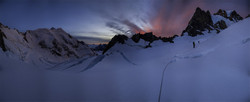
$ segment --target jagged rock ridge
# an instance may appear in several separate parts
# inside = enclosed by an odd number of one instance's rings
[[[231,21],[239,22],[237,21],[242,20],[244,19],[234,10],[232,11],[228,11],[228,12],[224,10],[220,9],[219,10],[219,11],[213,15],[219,15],[230,20]]]
[[[237,22],[243,19],[236,11],[232,11],[218,10],[218,12],[213,14],[213,16],[209,11],[205,11],[198,7],[197,7],[195,12],[193,16],[189,22],[188,25],[182,33],[182,36],[187,33],[188,36],[190,36],[194,37],[198,35],[202,35],[205,33],[209,33],[212,31],[219,33],[220,31],[225,29],[232,24]],[[146,48],[151,46],[150,44],[155,41],[158,40],[162,40],[163,42],[167,42],[174,43],[174,38],[178,36],[176,35],[175,35],[172,37],[157,37],[151,32],[143,34],[137,33],[139,34],[135,34],[130,38],[136,43],[138,43],[141,39],[145,41],[149,42],[147,46],[144,47]],[[128,37],[121,37],[125,35],[116,35],[109,43],[104,52],[102,53],[104,53],[117,43],[121,43],[118,41],[122,41],[121,45],[122,44],[126,41]]]
[[[119,43],[124,44],[127,39],[128,41],[128,37],[124,35],[115,35],[111,40],[106,47],[103,52],[103,54],[107,51],[113,46],[117,43]]]
[[[140,39],[142,39],[151,43],[156,40],[159,40],[159,38],[154,35],[153,34],[152,32],[148,32],[148,33],[143,34],[137,33],[139,34],[134,34],[131,38],[134,42],[138,43]]]
[[[130,39],[136,43],[138,43],[141,39],[147,42],[149,42],[148,45],[144,46],[144,48],[152,47],[151,46],[150,44],[157,40],[162,40],[163,42],[167,42],[174,43],[173,39],[178,36],[176,35],[172,37],[158,37],[154,35],[153,34],[152,32],[148,32],[144,34],[137,33],[139,34],[134,34]],[[124,44],[129,38],[125,35],[115,35],[108,44],[103,52],[103,54],[106,52],[117,43]]]
[[[197,9],[196,7],[196,10],[193,16],[189,22],[187,27],[186,28],[183,32],[183,33],[186,32],[187,32],[189,36],[193,36],[200,35],[204,34],[202,32],[206,30],[204,29],[212,30],[213,23],[210,12],[208,11],[206,11],[206,12],[202,10],[198,7]]]
[[[237,22],[244,19],[237,13],[237,12],[233,10],[234,11],[226,11],[221,9],[216,13],[213,14],[215,15],[211,15],[209,11],[205,11],[201,9],[198,7],[195,12],[193,16],[189,22],[187,27],[186,28],[182,33],[183,36],[186,32],[189,36],[195,37],[193,36],[202,35],[203,35],[205,30],[207,30],[209,34],[211,30],[215,30],[218,33],[222,30],[227,28],[230,25],[226,22],[233,23]],[[218,21],[215,19],[219,19]],[[227,20],[229,21],[224,21]],[[219,16],[221,17],[218,17]],[[223,18],[225,19],[222,19]]]

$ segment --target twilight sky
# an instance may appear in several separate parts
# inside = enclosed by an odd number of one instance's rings
[[[162,36],[170,36],[176,34],[180,34],[185,27],[192,16],[194,12],[196,7],[200,7],[205,10],[210,10],[211,13],[215,13],[219,9],[232,10],[236,10],[240,15],[244,17],[250,14],[250,0],[0,0],[0,22],[12,28],[16,28],[23,32],[27,30],[33,30],[38,28],[42,28],[61,27],[67,32],[71,34],[88,43],[101,43],[106,42],[116,34],[126,34],[130,36],[134,33],[142,32],[146,32],[153,31],[155,35]]]

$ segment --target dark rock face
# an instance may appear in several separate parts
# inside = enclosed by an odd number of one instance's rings
[[[161,39],[163,42],[167,42],[174,43],[173,39],[174,41],[174,38],[178,37],[178,35],[174,35],[173,37],[167,37],[169,38],[165,37],[161,38]]]
[[[6,46],[5,48],[4,38],[6,38],[6,36],[1,30],[0,28],[0,46],[1,48],[4,52],[7,51]],[[1,26],[1,25],[0,24],[0,26]]]
[[[111,40],[106,47],[103,52],[103,54],[107,51],[113,46],[117,43],[119,43],[124,44],[127,39],[128,41],[128,37],[124,35],[115,35]]]
[[[230,15],[229,19],[232,21],[236,21],[237,22],[241,20],[243,20],[243,18],[234,10]]]
[[[152,32],[147,33],[143,34],[137,33],[139,34],[134,34],[131,38],[134,42],[138,43],[140,39],[142,39],[151,43],[156,40],[159,40],[159,37],[156,37],[155,34],[154,36]]]
[[[134,34],[131,38],[134,42],[138,43],[140,39],[142,39],[151,43],[156,40],[162,40],[163,42],[167,42],[174,43],[174,41],[173,41],[175,37],[179,36],[177,35],[172,36],[174,37],[156,37],[155,34],[154,36],[152,32],[150,32],[148,33],[143,34],[137,33],[139,34]]]
[[[154,33],[150,32],[148,33],[144,33],[146,34],[141,35],[141,39],[145,39],[143,40],[148,41],[151,43],[156,40],[159,40],[159,38],[152,34]]]
[[[243,20],[243,18],[235,11],[234,11],[230,14],[229,19],[232,21],[236,21],[237,22],[241,20]]]
[[[224,20],[220,20],[222,21],[218,21],[218,22],[214,24],[214,28],[222,29],[222,30],[227,28],[227,26]]]
[[[134,34],[131,38],[134,42],[138,43],[141,38],[142,34],[138,33],[139,34]]]
[[[46,45],[44,40],[43,40],[38,43],[41,48],[48,48],[47,45]]]
[[[226,11],[221,9],[219,9],[217,13],[214,13],[214,15],[219,15],[225,18],[228,18],[227,15]]]
[[[206,30],[204,29],[212,30],[211,26],[212,27],[213,27],[213,23],[210,12],[208,11],[206,12],[202,10],[198,7],[197,9],[196,7],[196,10],[193,16],[189,22],[188,26],[186,28],[183,32],[182,35],[186,32],[188,33],[188,35],[193,37],[198,35],[202,35],[203,34],[202,31]]]
[[[230,16],[228,16],[227,12],[225,10],[219,9],[219,11],[213,15],[219,15],[230,20],[230,21],[234,21],[238,22],[239,20],[243,20],[243,19],[235,10],[231,12]]]

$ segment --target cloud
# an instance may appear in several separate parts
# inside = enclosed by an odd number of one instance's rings
[[[130,33],[142,33],[146,32],[143,30],[135,24],[130,21],[126,19],[127,20],[118,20],[120,23],[125,25],[129,27],[129,28],[132,32]]]
[[[112,22],[107,22],[106,25],[107,27],[112,28],[115,30],[110,30],[117,34],[122,34],[129,35],[137,33],[145,33],[145,31],[141,28],[132,22],[126,19],[125,20],[121,19],[115,19],[114,17]]]
[[[124,30],[124,27],[120,26],[118,23],[112,22],[108,22],[107,21],[106,26],[115,30],[110,30],[113,32],[117,34],[127,34],[130,32],[126,32],[129,30]]]

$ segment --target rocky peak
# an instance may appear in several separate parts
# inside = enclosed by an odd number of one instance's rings
[[[131,38],[134,42],[138,43],[140,39],[142,39],[151,43],[156,40],[159,40],[159,38],[154,35],[153,34],[152,32],[148,32],[148,33],[143,34],[137,33],[139,34],[134,34]]]
[[[221,30],[228,28],[227,27],[229,26],[227,26],[225,21],[223,20],[221,20],[219,21],[214,24],[214,28],[218,34]]]
[[[178,37],[178,35],[175,35],[171,37],[158,37],[154,35],[153,36],[153,32],[148,32],[144,34],[142,34],[138,33],[133,35],[131,38],[129,38],[133,41],[136,43],[138,43],[141,39],[147,42],[147,46],[146,44],[144,48],[152,47],[151,46],[150,44],[155,41],[158,40],[162,40],[164,42],[174,43],[174,41],[173,41],[175,37]],[[123,35],[115,35],[111,40],[103,51],[103,54],[109,50],[111,48],[117,43],[124,44],[126,40],[128,40],[129,39],[127,36]],[[130,44],[128,43],[126,43],[127,44],[130,46]]]
[[[239,22],[237,21],[242,20],[244,19],[234,10],[232,11],[227,11],[220,9],[219,9],[217,13],[214,13],[214,15],[219,15],[230,20],[231,21]]]
[[[188,33],[189,36],[195,36],[204,34],[201,32],[207,30],[205,29],[210,30],[212,30],[213,23],[210,12],[208,11],[204,12],[206,11],[202,10],[198,7],[197,9],[196,7],[196,10],[193,16],[189,22],[187,27],[186,28],[183,32],[182,34],[187,33]]]
[[[154,35],[153,34],[152,32],[149,32],[144,34],[137,33],[139,34],[134,34],[131,38],[134,42],[138,43],[140,39],[142,39],[151,43],[156,40],[162,40],[163,42],[167,42],[174,43],[173,39],[178,36],[176,35],[175,35],[171,37],[158,37]]]
[[[178,35],[175,35],[171,37],[164,37],[160,38],[163,42],[167,42],[174,43],[173,39],[174,41],[174,38],[178,37]]]
[[[106,47],[103,52],[103,54],[107,51],[117,43],[124,44],[127,39],[128,41],[128,37],[125,35],[115,35],[111,40]]]
[[[226,11],[221,9],[219,9],[218,12],[214,13],[214,15],[219,15],[225,18],[228,18],[228,15]]]
[[[235,21],[238,22],[239,20],[243,20],[243,19],[235,10],[230,14],[229,18],[231,21]]]

